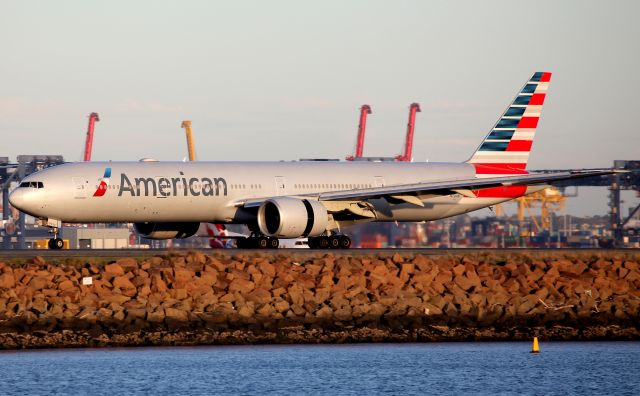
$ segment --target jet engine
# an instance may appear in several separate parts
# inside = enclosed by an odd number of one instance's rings
[[[159,240],[164,239],[182,239],[190,237],[196,234],[201,223],[195,222],[178,222],[158,223],[148,222],[146,223],[135,223],[134,228],[137,233],[146,238]]]
[[[320,235],[325,231],[328,223],[328,215],[326,207],[319,202],[314,200],[300,199],[289,197],[278,197],[266,200],[260,207],[258,213],[258,225],[261,232],[268,236],[282,238],[294,238]]]

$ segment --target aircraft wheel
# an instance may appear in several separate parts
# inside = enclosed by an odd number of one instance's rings
[[[350,237],[345,235],[341,235],[339,238],[339,242],[340,248],[345,249],[351,248],[350,247],[352,242]]]
[[[51,238],[50,240],[49,238],[48,245],[49,249],[56,250],[62,249],[64,246],[64,241],[60,238]]]
[[[246,249],[248,245],[248,238],[240,238],[236,240],[236,247],[239,249]]]
[[[332,236],[328,238],[328,247],[332,249],[336,249],[340,247],[340,237],[338,236]]]
[[[256,238],[257,243],[257,247],[261,249],[265,249],[270,247],[270,242],[268,237],[265,237],[264,236]]]
[[[329,238],[325,236],[321,236],[320,238],[319,236],[317,243],[319,248],[324,249],[330,248],[329,247]]]
[[[269,247],[273,249],[277,249],[279,246],[279,239],[277,238],[269,238]]]

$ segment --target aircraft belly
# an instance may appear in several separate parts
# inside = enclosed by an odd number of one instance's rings
[[[77,200],[71,205],[67,205],[56,208],[52,207],[47,212],[49,218],[58,218],[66,222],[165,222],[202,222],[213,221],[218,217],[215,210],[225,206],[224,204],[212,202],[216,200],[208,197],[169,197],[165,198],[151,197],[129,197],[125,199],[121,197],[111,197],[106,199],[84,200]]]

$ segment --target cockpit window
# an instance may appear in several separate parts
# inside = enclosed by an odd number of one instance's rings
[[[22,182],[19,186],[19,187],[36,188],[43,188],[43,183],[41,182],[36,182],[32,181],[30,182]]]

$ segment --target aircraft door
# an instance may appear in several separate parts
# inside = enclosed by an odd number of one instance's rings
[[[285,178],[281,176],[276,176],[275,178],[275,182],[276,196],[281,195],[286,195],[286,187]]]
[[[83,199],[87,197],[87,194],[88,184],[84,178],[80,177],[72,177],[72,181],[74,186],[74,198],[79,199]]]

